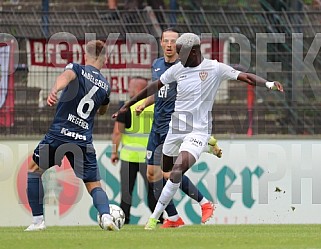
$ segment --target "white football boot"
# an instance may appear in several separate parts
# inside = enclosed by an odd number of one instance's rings
[[[38,231],[45,230],[46,228],[46,226],[44,220],[42,222],[38,223],[33,223],[24,230],[25,231]]]
[[[109,214],[105,214],[103,215],[102,215],[100,224],[99,224],[102,229],[112,231],[118,231],[119,229],[114,222],[112,218]]]

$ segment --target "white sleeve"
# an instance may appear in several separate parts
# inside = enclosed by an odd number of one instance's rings
[[[240,73],[240,71],[236,70],[230,66],[223,63],[219,63],[219,75],[221,75],[221,81],[228,80],[237,80],[238,76]]]
[[[175,65],[173,66],[168,69],[161,75],[160,80],[164,85],[167,84],[171,83],[176,81],[173,68],[175,68]]]

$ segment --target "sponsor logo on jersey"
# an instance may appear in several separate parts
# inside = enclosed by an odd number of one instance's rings
[[[163,98],[167,98],[167,94],[169,90],[169,85],[167,84],[163,86],[163,88],[162,86],[158,92],[158,97]]]
[[[148,150],[147,151],[146,155],[147,159],[151,159],[152,155],[152,151]]]
[[[179,80],[182,80],[186,78],[188,76],[186,75],[181,75],[179,78]]]
[[[69,131],[67,128],[62,128],[60,132],[62,134],[66,136],[74,138],[76,140],[82,140],[86,141],[87,139],[85,135],[82,135],[76,132]]]
[[[194,145],[199,146],[203,146],[203,145],[202,141],[194,138],[190,138],[190,142]]]
[[[208,76],[208,72],[204,71],[203,71],[199,73],[199,76],[202,81],[206,80],[207,76]]]
[[[160,68],[156,68],[155,71],[156,72],[160,70]]]

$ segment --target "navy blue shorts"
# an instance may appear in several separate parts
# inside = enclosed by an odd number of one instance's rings
[[[161,166],[162,150],[165,139],[167,135],[167,132],[162,133],[158,133],[154,130],[152,129],[149,136],[149,142],[148,140],[146,159],[147,157],[147,164],[150,165]]]
[[[66,156],[77,177],[81,179],[85,182],[90,182],[99,181],[100,177],[99,170],[97,166],[97,162],[95,150],[92,144],[88,144],[86,147],[82,146],[72,143],[67,143],[53,138],[47,135],[45,135],[44,139],[40,142],[34,151],[33,159],[40,168],[44,170],[56,165],[61,166],[62,160],[64,156]]]

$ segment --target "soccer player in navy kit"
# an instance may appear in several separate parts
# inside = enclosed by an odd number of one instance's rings
[[[106,47],[102,41],[94,40],[86,43],[85,61],[85,65],[80,65],[75,63],[71,63],[66,66],[65,70],[57,79],[47,99],[47,105],[52,106],[58,103],[53,121],[46,135],[34,151],[33,158],[28,166],[27,196],[33,215],[33,223],[24,231],[33,231],[42,230],[46,228],[43,215],[43,200],[44,194],[41,176],[46,169],[56,165],[60,166],[64,155],[68,159],[77,177],[83,180],[88,192],[93,197],[93,203],[100,215],[100,226],[105,230],[118,230],[109,213],[109,201],[105,192],[101,187],[99,170],[97,164],[95,150],[92,143],[92,136],[94,121],[94,117],[97,112],[101,115],[105,114],[108,108],[110,91],[110,84],[100,72],[106,61]],[[62,90],[62,94],[58,102],[57,93]]]
[[[166,182],[165,178],[168,178],[171,170],[164,165],[163,172],[160,166],[161,164],[162,147],[168,132],[171,116],[174,111],[177,89],[176,90],[177,83],[175,82],[164,86],[153,96],[147,98],[143,105],[136,108],[136,112],[140,113],[146,107],[155,102],[154,113],[154,119],[151,132],[149,138],[147,149],[147,159],[148,163],[147,170],[147,176],[150,186],[154,191],[156,199],[160,196],[163,186]],[[179,37],[179,33],[176,29],[170,28],[163,31],[161,38],[161,45],[164,53],[164,57],[159,58],[154,61],[152,67],[152,81],[158,80],[163,73],[172,66],[177,63],[178,57],[176,50],[176,39]],[[188,177],[184,175],[181,186],[180,186],[184,193],[185,193],[196,201],[201,205],[202,213],[202,223],[206,223],[213,214],[214,210],[214,205],[202,195]],[[165,219],[161,228],[179,227],[184,225],[184,221],[179,216],[175,207],[172,202],[165,208],[168,215],[168,219]]]

